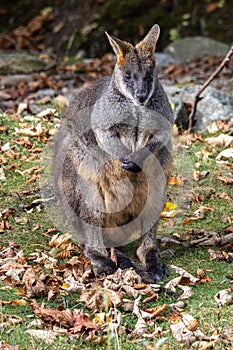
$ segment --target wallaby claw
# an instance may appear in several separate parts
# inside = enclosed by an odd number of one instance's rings
[[[142,170],[138,165],[131,161],[127,162],[128,161],[123,161],[122,164],[122,168],[125,170],[131,171],[135,173],[141,172]]]
[[[166,265],[159,262],[158,261],[154,268],[147,271],[154,280],[155,282],[159,282],[169,276],[170,274],[169,270]]]
[[[103,265],[97,269],[98,276],[99,275],[103,275],[101,274],[109,275],[114,274],[116,272],[117,268],[115,263],[111,260],[108,263],[108,265],[104,265],[103,267]]]

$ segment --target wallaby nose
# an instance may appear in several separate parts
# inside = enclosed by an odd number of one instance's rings
[[[147,93],[142,91],[137,91],[136,96],[137,100],[141,103],[142,103],[146,100],[147,96]]]

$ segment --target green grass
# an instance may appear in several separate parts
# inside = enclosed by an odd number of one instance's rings
[[[188,246],[188,239],[195,237],[195,232],[204,229],[224,234],[226,227],[232,225],[232,202],[218,197],[217,192],[225,192],[232,197],[232,187],[218,180],[217,175],[230,176],[230,169],[216,165],[215,156],[220,152],[221,148],[212,149],[203,142],[196,140],[186,147],[174,150],[175,159],[174,174],[180,176],[185,173],[186,181],[183,187],[170,186],[168,192],[168,200],[178,204],[183,211],[182,215],[161,221],[158,235],[169,235],[175,238],[178,234],[183,240],[181,246],[171,246],[175,254],[163,262],[181,267],[194,274],[198,268],[205,269],[212,280],[208,283],[201,283],[193,286],[194,296],[187,300],[185,311],[191,314],[199,320],[199,328],[207,335],[211,335],[216,329],[220,332],[227,331],[233,337],[233,320],[232,305],[225,305],[219,308],[213,296],[220,290],[231,287],[233,273],[232,264],[224,261],[211,261],[206,248],[192,248]],[[13,168],[10,168],[12,164],[20,164],[19,171],[23,171],[32,167],[41,165],[40,159],[41,153],[35,154],[39,157],[29,162],[20,160],[22,156],[29,158],[32,154],[29,148],[15,144],[13,140],[21,136],[13,133],[19,124],[19,118],[15,116],[0,115],[0,126],[4,125],[8,130],[1,133],[1,146],[9,142],[11,146],[15,145],[16,160],[6,157],[8,163],[2,166],[7,179],[1,183],[0,191],[1,203],[1,211],[10,208],[15,208],[16,213],[6,218],[12,229],[0,234],[1,246],[8,246],[9,241],[20,244],[26,256],[37,251],[44,251],[48,250],[49,235],[43,235],[47,230],[54,226],[42,204],[39,211],[36,207],[30,212],[25,211],[24,206],[41,197],[39,181],[27,183],[32,175],[22,175]],[[0,311],[0,322],[6,322],[10,315],[20,316],[23,320],[18,324],[12,324],[8,322],[1,335],[2,340],[9,344],[18,345],[20,349],[63,349],[117,349],[116,339],[112,338],[106,343],[99,345],[86,341],[84,335],[79,338],[72,339],[65,335],[58,336],[53,343],[48,344],[25,333],[27,326],[34,317],[30,305],[25,306],[11,305],[2,305]],[[57,301],[48,302],[44,299],[39,299],[40,304],[44,301],[46,306],[55,308],[59,305],[70,309],[79,308],[93,316],[91,312],[85,309],[84,304],[77,301],[78,295],[64,295]],[[161,318],[157,322],[166,333],[159,338],[168,338],[158,349],[185,349],[172,337],[168,321],[170,310],[165,313],[166,318]],[[156,340],[146,339],[138,343],[132,343],[124,336],[119,336],[119,340],[122,349],[151,349],[156,347]],[[20,298],[17,287],[11,288],[1,282],[0,287],[0,298],[6,301]],[[202,206],[209,207],[204,218],[186,225],[182,222],[187,218],[193,216],[195,211]],[[201,164],[196,170],[209,170],[209,176],[196,182],[192,178],[192,169],[197,161]],[[123,325],[132,330],[137,321],[136,315],[123,312]],[[161,304],[175,302],[174,298],[162,296],[155,302],[149,303],[148,307],[153,307]],[[47,144],[36,137],[29,139],[32,144],[44,148]],[[42,124],[48,128],[53,127],[53,122],[44,120]],[[16,217],[25,217],[27,221],[21,224],[15,221]],[[224,343],[220,342],[216,344],[215,349],[226,349]],[[210,153],[209,157],[205,159],[201,154],[204,149]],[[178,276],[171,270],[171,275],[163,284],[167,282],[173,277]],[[231,245],[225,249],[233,249]],[[167,245],[162,250],[171,247]],[[186,199],[192,197],[191,201]]]

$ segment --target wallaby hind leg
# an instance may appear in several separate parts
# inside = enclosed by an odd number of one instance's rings
[[[157,222],[140,240],[140,244],[137,250],[137,255],[140,261],[146,266],[146,270],[151,276],[154,280],[156,282],[158,282],[165,278],[169,276],[169,271],[166,265],[162,263],[158,260],[158,253],[159,251],[156,242],[156,232],[158,224]]]
[[[116,248],[115,253],[116,251],[117,261],[118,267],[122,269],[122,270],[128,268],[132,267],[139,276],[141,276],[143,282],[150,284],[155,282],[154,281],[154,280],[148,272],[147,272],[139,265],[133,260],[120,250]]]
[[[102,230],[101,228],[97,229],[98,232],[92,232],[91,228],[89,228],[85,233],[85,252],[87,256],[92,262],[93,264],[97,269],[98,274],[103,274],[103,273],[107,275],[112,274],[117,270],[117,267],[114,261],[111,259],[109,251],[104,246],[102,238]],[[93,231],[96,229],[97,228],[93,228]]]

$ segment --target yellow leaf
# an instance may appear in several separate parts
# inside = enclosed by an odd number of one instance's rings
[[[177,206],[175,203],[170,202],[166,202],[165,208],[164,211],[168,211],[167,212],[172,210],[178,207]]]

